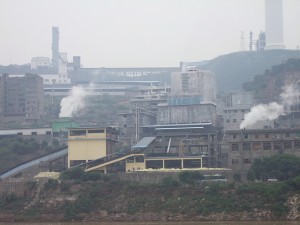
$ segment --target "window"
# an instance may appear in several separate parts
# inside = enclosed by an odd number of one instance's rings
[[[53,133],[50,131],[46,131],[47,136],[48,135]]]
[[[127,127],[127,124],[124,124],[124,127]]]
[[[251,150],[251,143],[243,143],[243,150]]]
[[[233,123],[236,123],[236,119],[233,119]]]
[[[282,148],[282,142],[274,142],[274,149],[277,150],[281,150]]]
[[[102,129],[98,130],[88,130],[88,133],[104,133],[104,130]]]
[[[286,137],[290,137],[290,134],[288,133],[286,133]]]
[[[71,130],[70,132],[70,136],[85,136],[86,134],[86,130]]]
[[[234,133],[232,138],[235,139],[237,138],[237,135],[235,134]]]
[[[263,145],[263,149],[266,150],[271,150],[271,143],[269,142],[264,142]]]
[[[249,159],[243,159],[243,163],[246,164],[251,164],[251,160]]]
[[[255,150],[261,150],[261,143],[257,142],[259,143],[253,143],[252,145],[252,149]]]
[[[259,134],[255,134],[255,138],[258,139],[259,138]]]
[[[249,135],[248,134],[244,134],[244,139],[248,139]]]
[[[265,138],[269,138],[269,133],[265,133]]]
[[[233,144],[232,145],[232,151],[238,151],[239,149],[239,144],[235,143]]]
[[[288,141],[290,142],[284,142],[284,149],[291,149],[292,147],[292,142]]]
[[[228,119],[225,121],[228,123],[231,121]]]
[[[234,113],[237,113],[237,110],[234,110]]]
[[[299,150],[300,146],[300,141],[295,141],[294,144],[294,148],[298,148]]]
[[[239,159],[232,159],[232,164],[239,164]]]
[[[37,135],[37,132],[31,132],[31,135]]]

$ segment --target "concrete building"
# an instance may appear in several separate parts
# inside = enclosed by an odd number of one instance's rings
[[[71,84],[71,80],[67,74],[42,74],[39,76],[43,78],[43,84],[46,85],[58,85],[67,84]]]
[[[147,158],[160,156],[162,161],[164,157],[168,158],[173,157],[186,158],[201,157],[201,167],[214,168],[221,167],[221,153],[220,142],[221,138],[219,130],[214,127],[211,123],[190,123],[188,124],[170,124],[146,126],[142,127],[143,131],[143,139],[132,148],[137,149],[141,149],[145,153]],[[181,163],[174,165],[171,163],[168,168],[181,168],[185,167]],[[150,139],[151,141],[146,144],[143,144],[145,140]],[[195,164],[199,165],[199,163],[193,162],[189,163]],[[161,161],[158,165],[163,165]],[[199,159],[195,160],[199,162]]]
[[[33,122],[42,119],[44,114],[44,107],[43,80],[40,76],[32,74],[28,74],[21,76],[10,76],[7,74],[3,74],[5,75],[0,76],[0,84],[2,92],[0,96],[1,100],[0,101],[1,104],[0,109],[1,115],[4,121],[16,121],[14,120],[23,121],[29,121]]]
[[[223,127],[225,131],[228,130],[240,130],[240,125],[244,119],[244,115],[250,111],[254,104],[253,95],[251,92],[233,92],[235,93],[230,93],[225,99],[224,105],[222,109],[223,113],[222,112],[223,120]]]
[[[31,60],[31,70],[49,70],[50,66],[51,68],[50,58],[46,57],[33,57]]]
[[[114,153],[115,151],[115,144],[118,140],[118,132],[114,128],[108,127],[102,128],[104,127],[98,127],[92,128],[70,128],[68,135],[68,168],[84,163],[101,158]],[[106,172],[107,167],[103,167],[98,169]]]
[[[248,170],[253,162],[257,158],[269,157],[277,154],[281,154],[283,153],[295,155],[299,157],[300,155],[300,129],[270,129],[266,130],[252,130],[230,131],[225,132],[223,140],[224,145],[222,146],[222,150],[228,149],[228,167],[237,172],[241,173],[245,178]]]
[[[208,71],[202,71],[195,69],[187,69],[187,72],[175,72],[171,74],[171,94],[172,96],[195,95],[200,96],[202,97],[202,101],[207,102],[215,102],[216,98],[216,91],[214,74],[212,72]]]
[[[229,94],[225,99],[224,105],[222,108],[223,127],[224,131],[231,130],[240,130],[240,126],[244,119],[246,114],[250,112],[251,108],[254,106],[254,102],[253,93],[249,92],[244,92],[240,91],[238,92],[234,92]],[[247,129],[267,129],[274,128],[274,121],[266,120],[264,121],[260,121],[257,123],[247,127]]]
[[[162,104],[158,105],[158,111],[157,120],[158,124],[162,125],[165,124],[184,124],[195,123],[210,122],[214,125],[217,125],[218,123],[217,115],[216,110],[216,105],[213,103],[208,103],[194,104],[190,103],[192,104],[179,105],[181,104]]]
[[[283,49],[285,48],[284,44],[283,27],[283,5],[282,0],[265,0],[265,12],[266,44],[266,50],[279,49]]]
[[[140,127],[148,125],[152,125],[157,124],[157,117],[158,105],[162,103],[167,103],[167,95],[170,91],[170,87],[151,87],[147,88],[143,88],[139,90],[139,94],[130,100],[130,110],[126,112],[118,112],[119,117],[119,121],[120,141],[126,145],[130,146],[138,141],[142,131]]]

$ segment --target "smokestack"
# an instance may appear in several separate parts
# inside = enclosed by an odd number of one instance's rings
[[[253,38],[253,33],[251,30],[250,32],[249,36],[250,34],[250,39],[249,48],[252,53]]]
[[[265,0],[265,20],[266,46],[266,50],[277,49],[283,49],[285,48],[283,38],[283,5],[282,0]]]
[[[52,27],[52,66],[54,70],[55,73],[58,73],[59,61],[59,28],[57,27]]]

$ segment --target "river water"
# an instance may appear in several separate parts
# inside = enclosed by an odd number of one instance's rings
[[[6,223],[0,222],[0,225],[53,225],[104,225],[300,225],[300,221],[296,222],[276,221],[261,222],[257,221],[249,222],[239,222],[241,221],[233,222],[228,222],[224,221],[226,222],[144,222],[146,223],[138,222],[93,222],[89,223],[79,222],[71,222],[51,223],[35,222],[33,223],[27,222],[13,223],[15,222]]]

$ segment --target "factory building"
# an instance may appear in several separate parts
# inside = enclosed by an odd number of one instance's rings
[[[300,129],[271,129],[249,130],[245,129],[247,130],[226,131],[223,138],[223,143],[222,150],[228,150],[228,167],[237,172],[239,172],[245,176],[248,170],[251,166],[254,160],[258,158],[268,157],[272,156],[276,154],[291,154],[300,157]]]
[[[118,132],[114,128],[108,127],[102,128],[104,127],[97,127],[93,128],[89,127],[81,127],[79,128],[70,128],[68,135],[68,168],[73,167],[77,165],[98,159],[106,156],[115,153],[115,144],[118,140]],[[98,169],[106,172],[107,167],[102,167]]]
[[[13,76],[11,75],[5,74],[0,77],[0,114],[3,120],[8,121],[15,121],[34,122],[39,120],[43,118],[44,113],[43,84],[43,80],[40,76],[32,74],[20,75]]]
[[[188,68],[186,72],[175,72],[171,74],[171,96],[181,96],[188,95],[192,96],[194,95],[198,96],[202,96],[202,101],[207,102],[215,102],[216,98],[216,91],[214,74],[209,71],[202,71],[192,68]]]

